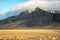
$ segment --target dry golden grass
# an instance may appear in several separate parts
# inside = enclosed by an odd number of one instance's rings
[[[60,40],[60,30],[35,30],[29,29],[31,30],[0,30],[0,40]]]

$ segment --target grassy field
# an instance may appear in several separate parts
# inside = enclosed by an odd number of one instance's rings
[[[60,40],[60,30],[44,30],[46,29],[42,30],[39,30],[35,29],[37,30],[29,29],[30,30],[27,29],[25,30],[0,30],[0,40]]]

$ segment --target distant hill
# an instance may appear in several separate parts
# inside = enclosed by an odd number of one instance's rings
[[[0,29],[10,29],[8,28],[14,29],[12,28],[17,29],[20,28],[18,29],[25,28],[54,28],[52,29],[57,28],[57,29],[60,28],[60,13],[53,13],[45,11],[37,7],[36,9],[31,12],[30,12],[27,10],[23,12],[22,12],[18,15],[12,16],[7,18],[3,20],[0,20]]]

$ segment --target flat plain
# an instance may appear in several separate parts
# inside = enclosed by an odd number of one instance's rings
[[[60,30],[54,30],[46,29],[48,30],[44,29],[21,29],[19,30],[0,30],[0,40],[60,40]]]

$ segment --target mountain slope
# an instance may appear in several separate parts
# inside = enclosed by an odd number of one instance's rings
[[[55,23],[60,23],[59,19],[60,21],[60,14],[58,14],[47,12],[37,7],[36,9],[31,12],[31,13],[27,10],[24,12],[22,12],[18,15],[10,17],[4,20],[0,21],[0,26],[1,24],[0,28],[21,28],[24,27],[22,28],[27,27],[25,28],[33,27],[31,28],[35,27],[46,28],[44,27],[51,28],[57,28],[52,26],[54,25],[51,25]],[[1,26],[2,26],[3,27],[1,27]]]

